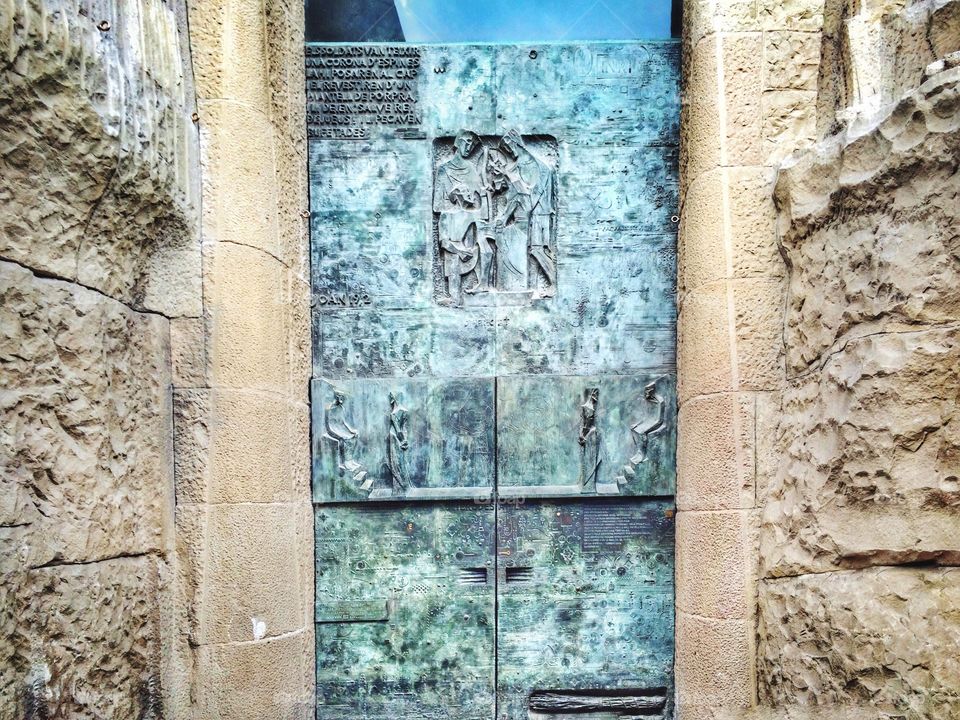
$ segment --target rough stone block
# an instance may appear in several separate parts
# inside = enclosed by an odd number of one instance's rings
[[[307,402],[309,385],[313,368],[312,361],[311,294],[309,281],[300,279],[292,272],[286,272],[289,287],[289,304],[287,318],[289,328],[290,378],[290,388],[291,396],[295,401]]]
[[[142,0],[142,12],[119,17],[115,29],[103,33],[85,13],[58,11],[58,21],[46,2],[16,3],[6,11],[0,50],[10,61],[0,73],[0,172],[5,181],[0,192],[0,256],[65,279],[76,279],[129,304],[163,311],[186,307],[196,298],[159,297],[150,290],[154,256],[173,251],[196,255],[198,247],[190,231],[196,216],[195,131],[189,119],[192,108],[183,90],[188,65],[180,49],[175,4]]]
[[[755,676],[754,663],[753,620],[718,620],[699,617],[682,612],[677,612],[677,652],[675,668],[677,703],[685,717],[701,717],[715,707],[748,708],[753,702]]]
[[[960,501],[960,433],[957,428],[957,399],[960,395],[960,336],[955,329],[880,334],[849,341],[842,350],[829,357],[822,370],[794,381],[785,392],[778,444],[783,457],[779,474],[771,486],[763,520],[760,548],[768,573],[776,575],[883,564],[924,561],[953,563],[960,559],[960,516],[955,509]]]
[[[224,720],[247,720],[251,718],[277,718],[285,720],[307,720],[313,717],[314,696],[310,690],[311,684],[303,684],[303,668],[314,651],[306,629],[287,635],[255,642],[245,642],[201,647],[197,651],[197,707],[200,717]]]
[[[80,565],[62,565],[5,574],[0,595],[0,687],[0,714],[6,718],[72,717],[146,718],[161,717],[163,700],[161,686],[157,559],[151,555],[120,558]]]
[[[268,112],[269,102],[266,31],[262,0],[234,0],[228,3],[208,2],[188,2],[192,56],[198,99],[226,99],[240,102],[264,112]],[[201,116],[201,122],[208,122]]]
[[[277,225],[278,193],[274,152],[274,131],[268,115],[245,104],[231,101],[211,100],[200,102],[200,111],[203,121],[201,128],[201,144],[204,172],[203,228],[205,241],[225,241],[261,249],[280,260],[281,254]],[[237,152],[238,138],[243,138],[243,152]]]
[[[780,388],[784,378],[784,356],[782,332],[783,322],[783,282],[779,279],[758,279],[752,278],[731,282],[734,307],[733,322],[735,326],[738,387],[743,390],[775,390]]]
[[[309,206],[307,192],[307,160],[297,147],[283,138],[278,138],[276,143],[278,239],[280,258],[287,266],[295,277],[309,282],[309,220],[303,216]]]
[[[34,566],[53,561],[87,561],[134,552],[143,552],[163,548],[163,518],[172,502],[172,451],[168,429],[170,424],[168,322],[159,316],[140,314],[96,292],[60,281],[41,279],[18,265],[0,262],[0,408],[2,432],[0,446],[0,466],[16,487],[17,530],[26,565]]]
[[[685,440],[677,449],[677,502],[680,510],[736,509],[753,507],[755,501],[754,478],[756,459],[755,395],[751,393],[724,393],[693,398],[680,407],[678,422],[678,434]]]
[[[786,30],[816,33],[821,30],[824,20],[824,0],[766,0],[757,7],[762,29],[767,30]]]
[[[292,500],[292,481],[294,460],[309,452],[309,444],[296,448],[290,433],[293,414],[307,415],[304,408],[273,395],[247,391],[215,390],[210,396],[209,489],[208,502],[215,503],[259,502],[288,502]]]
[[[869,133],[855,138],[842,136],[824,144],[781,173],[776,192],[781,213],[779,221],[783,248],[791,266],[785,333],[790,374],[803,373],[846,336],[925,323],[950,323],[960,317],[960,268],[954,260],[960,248],[958,197],[960,186],[952,159],[960,152],[960,79],[949,80],[949,69],[932,79],[920,90],[905,99],[886,120]]]
[[[205,264],[205,292],[208,317],[208,358],[211,384],[217,386],[265,390],[289,397],[290,362],[287,318],[289,314],[286,269],[278,260],[260,250],[231,243],[216,243],[209,251],[208,260]]]
[[[751,511],[681,511],[677,516],[676,546],[677,610],[704,618],[724,619],[746,619],[752,616],[755,603],[756,567],[756,515]]]
[[[206,358],[203,320],[198,317],[187,317],[170,320],[170,335],[172,370],[172,381],[175,387],[182,388],[202,387],[206,385]]]
[[[679,272],[682,292],[722,278],[779,277],[785,272],[773,232],[776,217],[773,202],[773,170],[760,167],[718,168],[704,173],[690,186],[685,199],[680,233],[682,240]]]
[[[960,660],[955,650],[960,643],[960,622],[954,609],[960,605],[960,569],[877,568],[868,570],[820,574],[762,582],[760,587],[759,662],[760,697],[762,702],[830,706],[870,705],[877,719],[913,717],[940,720],[954,719],[960,712]]]
[[[729,301],[727,283],[721,281],[690,291],[684,296],[680,310],[678,329],[678,351],[679,383],[678,394],[681,405],[696,395],[736,390],[732,362],[728,305]]]
[[[729,264],[729,250],[726,245],[725,218],[725,190],[726,174],[724,169],[718,167],[700,174],[689,186],[685,195],[679,232],[678,282],[680,295],[714,281],[727,277]]]
[[[291,504],[248,503],[244,504],[210,505],[207,511],[205,538],[200,547],[203,553],[197,638],[201,644],[248,641],[281,635],[303,627],[303,603],[308,602],[309,596],[300,594],[301,582],[298,571],[296,506]]]
[[[294,479],[300,483],[303,497],[310,495],[303,479],[309,468],[308,416],[309,412],[304,403],[293,403],[275,395],[252,391],[190,389],[175,391],[175,428],[177,492],[179,501],[188,502],[233,503],[242,502],[289,502],[296,496],[293,490]]]
[[[269,66],[268,70],[272,119],[281,138],[287,139],[297,147],[303,148],[306,144],[306,117],[303,3],[299,4],[295,11],[274,0],[266,0],[265,5]]]
[[[764,59],[764,78],[763,85],[765,90],[778,89],[786,89],[816,91],[819,70],[821,37],[820,32],[796,32],[781,30],[765,32]]]
[[[688,184],[702,173],[719,165],[760,165],[763,158],[761,138],[762,52],[762,39],[759,33],[708,36],[698,43],[690,55],[681,128],[681,140],[684,150],[681,162],[682,176]]]
[[[764,163],[771,165],[776,165],[795,152],[809,148],[816,140],[816,91],[802,90],[770,90],[763,93],[762,105],[763,127],[763,147]]]

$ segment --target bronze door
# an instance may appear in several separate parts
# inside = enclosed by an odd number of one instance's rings
[[[317,717],[341,720],[672,717],[674,503],[676,431],[675,322],[679,44],[673,42],[562,45],[307,45],[307,74],[314,344],[312,441],[316,544]]]

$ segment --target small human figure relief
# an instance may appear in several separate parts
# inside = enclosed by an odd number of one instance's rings
[[[484,213],[483,202],[486,196],[476,162],[472,158],[480,144],[480,138],[474,132],[462,131],[454,141],[455,155],[437,168],[434,181],[433,209],[438,218],[437,223],[439,249],[442,260],[444,285],[439,303],[447,305],[460,305],[462,301],[462,285],[464,276],[473,272],[479,262],[478,223]],[[482,274],[478,274],[476,289],[483,283]]]
[[[629,459],[634,465],[647,461],[649,440],[650,436],[656,434],[664,428],[665,406],[664,399],[656,393],[656,381],[645,385],[643,399],[648,409],[647,416],[631,426],[631,431],[637,450],[636,454]]]
[[[437,242],[437,303],[449,306],[504,304],[522,304],[534,299],[552,297],[556,291],[556,183],[557,147],[554,139],[543,136],[522,137],[515,129],[500,137],[480,136],[471,131],[462,131],[453,139],[453,156],[438,163],[435,170],[433,204]],[[436,147],[438,157],[448,154],[449,141],[440,139]]]
[[[335,389],[333,402],[325,407],[325,432],[324,437],[336,446],[336,460],[340,473],[350,473],[353,479],[358,485],[361,490],[369,490],[372,486],[373,478],[368,473],[361,463],[354,459],[354,454],[359,435],[358,431],[351,426],[346,416],[346,410],[344,406],[346,395],[342,390]]]
[[[578,440],[581,450],[581,463],[579,483],[582,493],[589,493],[596,492],[597,478],[602,461],[600,431],[597,424],[597,417],[599,398],[599,388],[594,387],[584,390],[584,400],[580,407],[580,428]]]
[[[409,440],[407,434],[408,410],[402,406],[396,393],[391,391],[388,396],[389,408],[389,422],[387,444],[387,462],[393,495],[402,495],[408,487],[408,470],[407,453],[409,449]]]
[[[623,467],[623,473],[617,477],[618,484],[623,484],[635,477],[637,468],[641,464],[648,461],[650,437],[661,432],[665,426],[665,399],[656,393],[656,380],[645,385],[642,399],[643,417],[629,427],[636,451]]]

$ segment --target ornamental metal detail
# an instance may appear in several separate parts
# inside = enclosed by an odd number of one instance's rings
[[[679,44],[664,42],[521,45],[310,45],[306,47],[313,347],[312,428],[316,550],[317,719],[512,720],[582,718],[672,717],[674,522],[676,430],[676,230],[679,130]]]

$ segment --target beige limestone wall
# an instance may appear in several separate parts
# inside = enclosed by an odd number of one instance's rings
[[[185,705],[176,693],[185,672],[182,611],[176,576],[171,392],[171,327],[201,317],[196,131],[191,120],[193,95],[182,3],[141,0],[96,3],[14,0],[0,4],[0,572],[0,718],[92,717],[141,718],[173,717]]]
[[[174,387],[177,506],[177,529],[185,563],[194,681],[192,688],[193,715],[198,718],[307,718],[313,715],[313,537],[309,485],[308,387],[310,347],[305,136],[303,81],[303,3],[296,0],[189,1],[188,5],[199,120],[202,176],[203,321],[176,328],[174,347],[190,348],[196,336],[204,339],[204,354],[184,352],[187,363]]]
[[[0,6],[0,457],[0,718],[82,717],[137,718],[303,718],[313,716],[312,515],[309,500],[308,382],[310,357],[302,42],[301,2],[190,2],[172,0],[13,0]]]
[[[960,670],[956,665],[956,570],[960,537],[957,476],[960,469],[960,437],[956,433],[960,315],[958,303],[958,62],[960,19],[957,2],[687,2],[684,28],[686,88],[683,121],[679,360],[681,406],[678,466],[677,690],[681,718],[949,718],[959,714]]]
[[[730,2],[687,2],[684,9],[684,99],[681,130],[681,171],[682,199],[679,263],[679,403],[677,565],[677,699],[680,718],[742,717],[757,704],[757,592],[759,515],[764,490],[778,463],[773,446],[784,373],[783,328],[784,265],[777,247],[772,192],[779,161],[793,150],[813,142],[822,9],[812,1]]]
[[[958,664],[960,572],[954,567],[960,560],[960,406],[960,174],[960,54],[931,65],[921,76],[922,83],[893,106],[868,116],[859,109],[846,128],[784,166],[776,188],[779,235],[789,270],[784,335],[787,349],[784,400],[777,442],[782,461],[768,491],[761,527],[760,699],[773,703],[808,702],[871,705],[878,718],[953,718],[960,715],[960,668]],[[953,52],[960,50],[960,22],[955,28]]]

